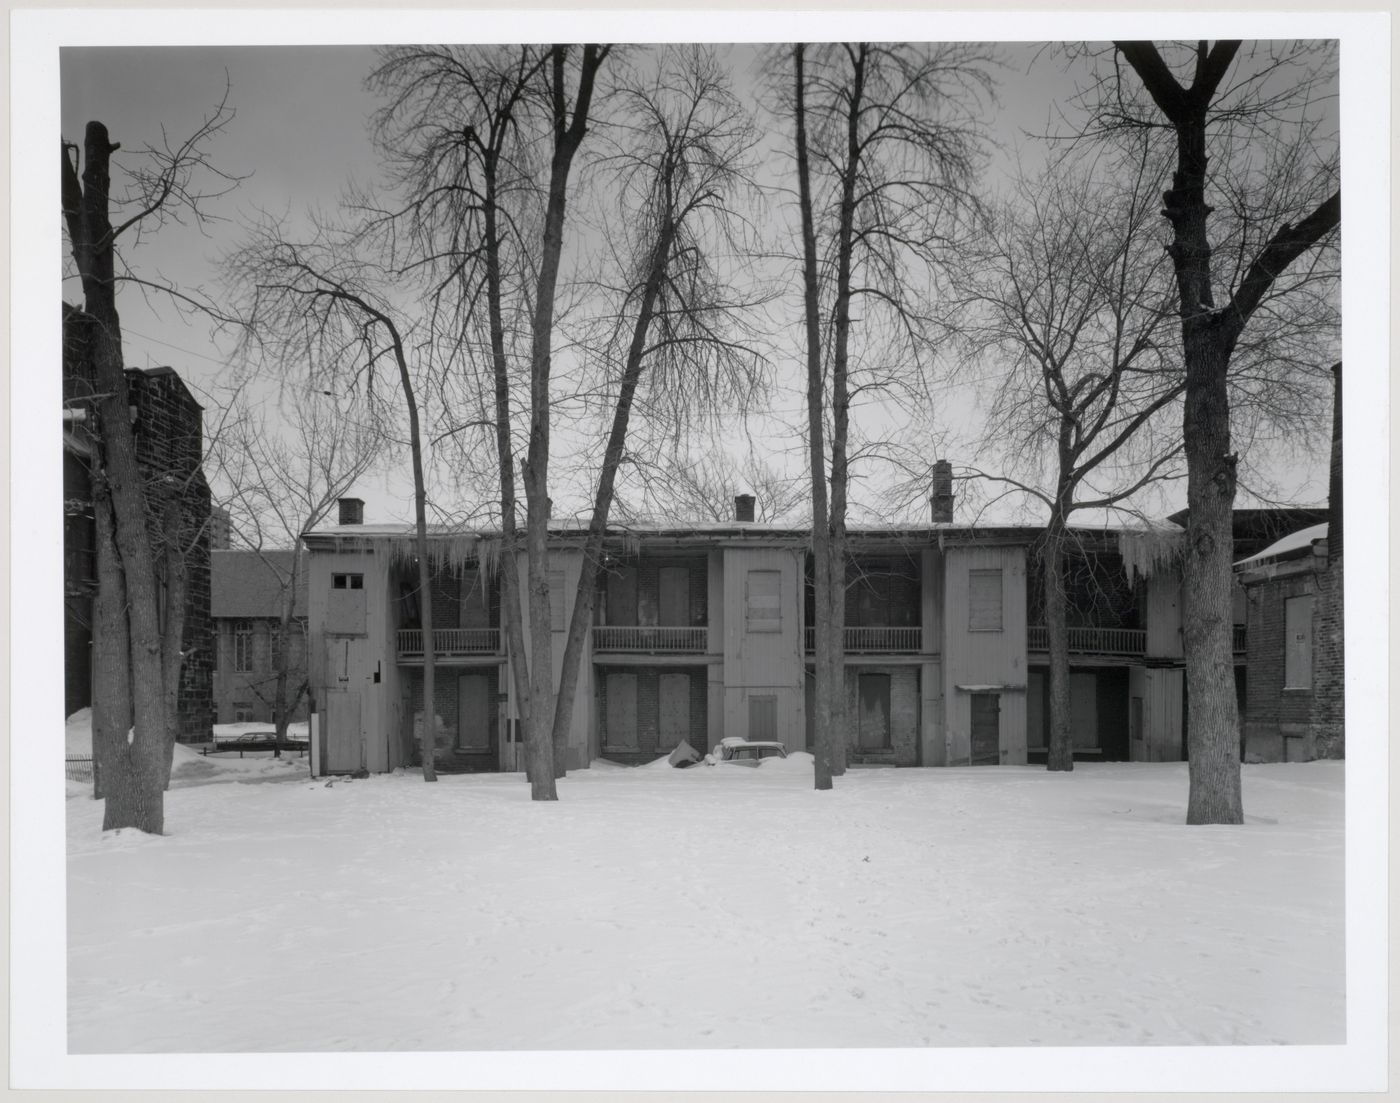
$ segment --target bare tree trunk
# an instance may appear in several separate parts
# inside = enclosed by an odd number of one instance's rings
[[[183,667],[184,628],[188,588],[184,512],[181,494],[184,486],[172,486],[168,476],[163,489],[170,495],[165,503],[162,529],[164,550],[162,578],[164,611],[162,661],[167,729],[162,766],[162,789],[168,789],[173,762],[173,754],[180,730],[179,707],[179,693]]]
[[[95,555],[98,584],[94,600],[93,649],[92,753],[94,764],[94,797],[108,800],[104,812],[104,829],[134,822],[141,798],[132,775],[128,734],[132,726],[129,639],[125,607],[125,585],[116,548],[110,496],[99,467],[93,471],[93,502],[95,525]]]
[[[288,699],[291,659],[291,629],[294,619],[295,603],[300,571],[301,542],[298,538],[292,550],[291,564],[283,595],[279,621],[281,637],[281,653],[277,664],[274,703],[274,717],[275,739],[274,757],[281,757],[281,745],[286,739],[291,714],[295,708],[295,702]],[[296,696],[299,701],[300,690]]]
[[[830,585],[829,594],[832,647],[830,663],[831,715],[836,737],[833,744],[832,771],[837,777],[845,772],[848,745],[844,639],[846,583],[846,507],[849,474],[847,448],[849,420],[849,353],[856,184],[862,153],[860,129],[868,52],[865,44],[858,45],[852,61],[852,76],[846,118],[846,159],[842,168],[837,240],[836,290],[832,368],[832,421],[830,515]]]
[[[1243,822],[1237,704],[1232,645],[1233,532],[1232,508],[1235,491],[1235,457],[1230,451],[1229,414],[1226,380],[1228,354],[1211,342],[1188,355],[1184,427],[1188,474],[1188,526],[1183,569],[1183,637],[1188,695],[1187,723],[1190,788],[1187,824],[1239,824]]]
[[[112,827],[131,826],[155,835],[163,832],[164,761],[171,736],[162,666],[163,647],[158,614],[157,581],[147,514],[144,478],[138,463],[130,415],[130,400],[122,355],[120,323],[115,304],[113,232],[108,212],[110,154],[115,150],[102,123],[90,122],[86,128],[81,189],[64,152],[64,211],[84,289],[86,310],[93,317],[91,349],[95,380],[100,397],[97,403],[101,445],[96,462],[102,465],[114,517],[114,537],[127,600],[130,675],[135,735],[126,753],[131,783],[115,803],[109,798],[103,824]]]
[[[516,512],[515,462],[511,447],[510,378],[505,348],[500,259],[500,243],[497,216],[497,151],[493,143],[483,150],[485,244],[488,313],[494,389],[496,446],[501,496],[501,520],[502,542],[499,566],[502,592],[501,613],[519,718],[517,733],[529,747],[532,720],[530,664],[524,641],[522,602],[518,570],[519,541]]]
[[[607,51],[590,44],[584,46],[580,82],[572,119],[567,118],[565,59],[567,47],[554,46],[551,59],[552,81],[551,95],[555,134],[540,264],[532,322],[531,375],[531,424],[524,478],[528,506],[526,543],[531,641],[531,721],[527,726],[527,759],[533,800],[557,800],[555,781],[563,764],[562,749],[554,745],[551,728],[542,719],[554,709],[553,649],[547,554],[547,529],[551,511],[548,494],[551,352],[556,288],[561,257],[569,175],[574,155],[586,131],[595,75]]]
[[[1047,768],[1052,771],[1073,771],[1073,735],[1070,725],[1070,679],[1067,616],[1064,574],[1064,548],[1065,536],[1064,519],[1056,509],[1045,532],[1043,560],[1043,574],[1049,658],[1049,730]]]
[[[666,276],[676,229],[669,216],[663,222],[652,255],[614,411],[614,416],[596,491],[594,509],[583,552],[580,579],[565,646],[557,702],[554,712],[552,738],[556,756],[565,754],[585,641],[592,619],[605,534],[618,470],[622,459],[635,392],[644,369],[647,341],[657,301]],[[668,166],[665,189],[671,191]]]
[[[812,504],[812,540],[814,604],[814,755],[815,789],[824,791],[832,788],[833,739],[831,670],[833,641],[829,595],[831,591],[831,562],[824,434],[824,384],[821,349],[819,284],[817,270],[817,249],[810,182],[810,169],[806,127],[805,44],[796,44],[793,49],[795,93],[796,165],[798,179],[803,251],[804,314],[807,348],[806,356],[809,462]]]
[[[411,453],[415,492],[415,527],[424,661],[423,688],[424,699],[423,720],[420,741],[423,780],[436,783],[435,759],[436,737],[435,686],[435,645],[432,600],[431,571],[426,521],[426,491],[418,410],[405,360],[400,349],[398,360],[402,385],[409,416]]]

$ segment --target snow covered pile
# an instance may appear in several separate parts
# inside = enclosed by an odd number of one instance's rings
[[[1245,827],[1185,828],[1185,765],[1085,764],[1067,776],[1033,768],[849,771],[829,794],[812,792],[811,757],[798,754],[751,769],[592,768],[561,780],[559,803],[532,804],[520,775],[447,776],[428,786],[412,772],[353,781],[175,786],[166,798],[167,837],[100,833],[100,802],[68,801],[69,1041],[71,1052],[312,1051],[1259,1044],[1340,1042],[1344,1036],[1343,763],[1245,766]]]

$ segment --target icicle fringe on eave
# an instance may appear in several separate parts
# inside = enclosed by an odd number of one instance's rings
[[[431,565],[458,571],[468,565],[478,565],[490,576],[496,575],[502,556],[501,537],[467,533],[460,533],[447,535],[430,533],[428,537],[429,561]],[[334,552],[370,551],[375,554],[386,555],[392,565],[401,566],[413,562],[418,555],[417,535],[413,532],[390,534],[336,534],[332,536]]]
[[[1177,569],[1181,563],[1184,547],[1185,531],[1178,527],[1140,529],[1121,532],[1118,537],[1119,551],[1126,571],[1130,579],[1147,579],[1156,574]]]

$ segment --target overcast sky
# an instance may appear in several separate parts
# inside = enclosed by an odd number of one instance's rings
[[[61,54],[61,112],[64,138],[79,141],[86,120],[99,118],[128,151],[161,141],[162,128],[174,141],[190,133],[226,93],[235,117],[209,147],[210,160],[227,173],[250,174],[235,191],[209,208],[227,221],[203,228],[170,224],[127,251],[127,261],[147,275],[157,273],[185,287],[216,287],[218,255],[237,241],[239,223],[260,208],[278,214],[334,207],[348,179],[371,184],[378,173],[366,123],[377,102],[362,86],[376,59],[371,47],[68,47]],[[232,340],[211,336],[202,319],[187,320],[165,303],[146,301],[128,288],[120,301],[129,367],[171,364],[213,405]],[[1044,132],[1057,105],[1066,102],[1083,76],[1037,45],[1004,44],[993,135],[1003,148],[993,162],[990,184],[1000,179],[1011,149],[1031,132]],[[357,489],[368,501],[369,519],[407,519],[412,515],[406,479],[370,477]],[[1292,495],[1313,501],[1325,494],[1325,471],[1316,463],[1302,462],[1284,476]],[[975,417],[976,392],[966,389],[948,393],[942,428],[951,433]],[[750,46],[730,52],[739,87],[752,87],[755,54]],[[795,440],[773,440],[773,453],[787,449],[785,464],[792,470]],[[781,429],[759,426],[758,445],[762,452],[765,433],[778,438]],[[76,302],[78,288],[65,286],[65,298]],[[797,414],[798,391],[789,390],[788,399]]]

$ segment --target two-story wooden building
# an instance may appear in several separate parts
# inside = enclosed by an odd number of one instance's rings
[[[705,753],[726,736],[780,741],[791,751],[811,748],[813,724],[814,605],[809,530],[754,521],[753,498],[738,497],[734,522],[616,529],[607,536],[569,731],[567,769],[584,769],[597,757],[628,764],[652,761],[684,742]],[[1010,764],[1044,761],[1048,728],[1048,653],[1037,527],[956,525],[946,489],[927,524],[854,528],[850,531],[845,629],[848,761],[856,765],[935,766]],[[422,601],[433,601],[437,763],[445,771],[513,771],[523,768],[513,670],[501,625],[500,574],[514,568],[524,589],[525,562],[506,563],[496,532],[434,532],[431,595],[420,594],[412,525],[363,525],[354,509],[340,523],[308,536],[309,677],[319,724],[316,768],[323,773],[388,770],[417,763],[424,710]],[[1072,726],[1077,759],[1173,762],[1187,755],[1178,516],[1154,530],[1078,528],[1067,568]],[[551,630],[556,684],[582,565],[584,531],[558,524],[550,529]],[[1248,553],[1311,511],[1240,511],[1236,547]],[[1243,717],[1246,645],[1244,589],[1235,604],[1235,665]]]

